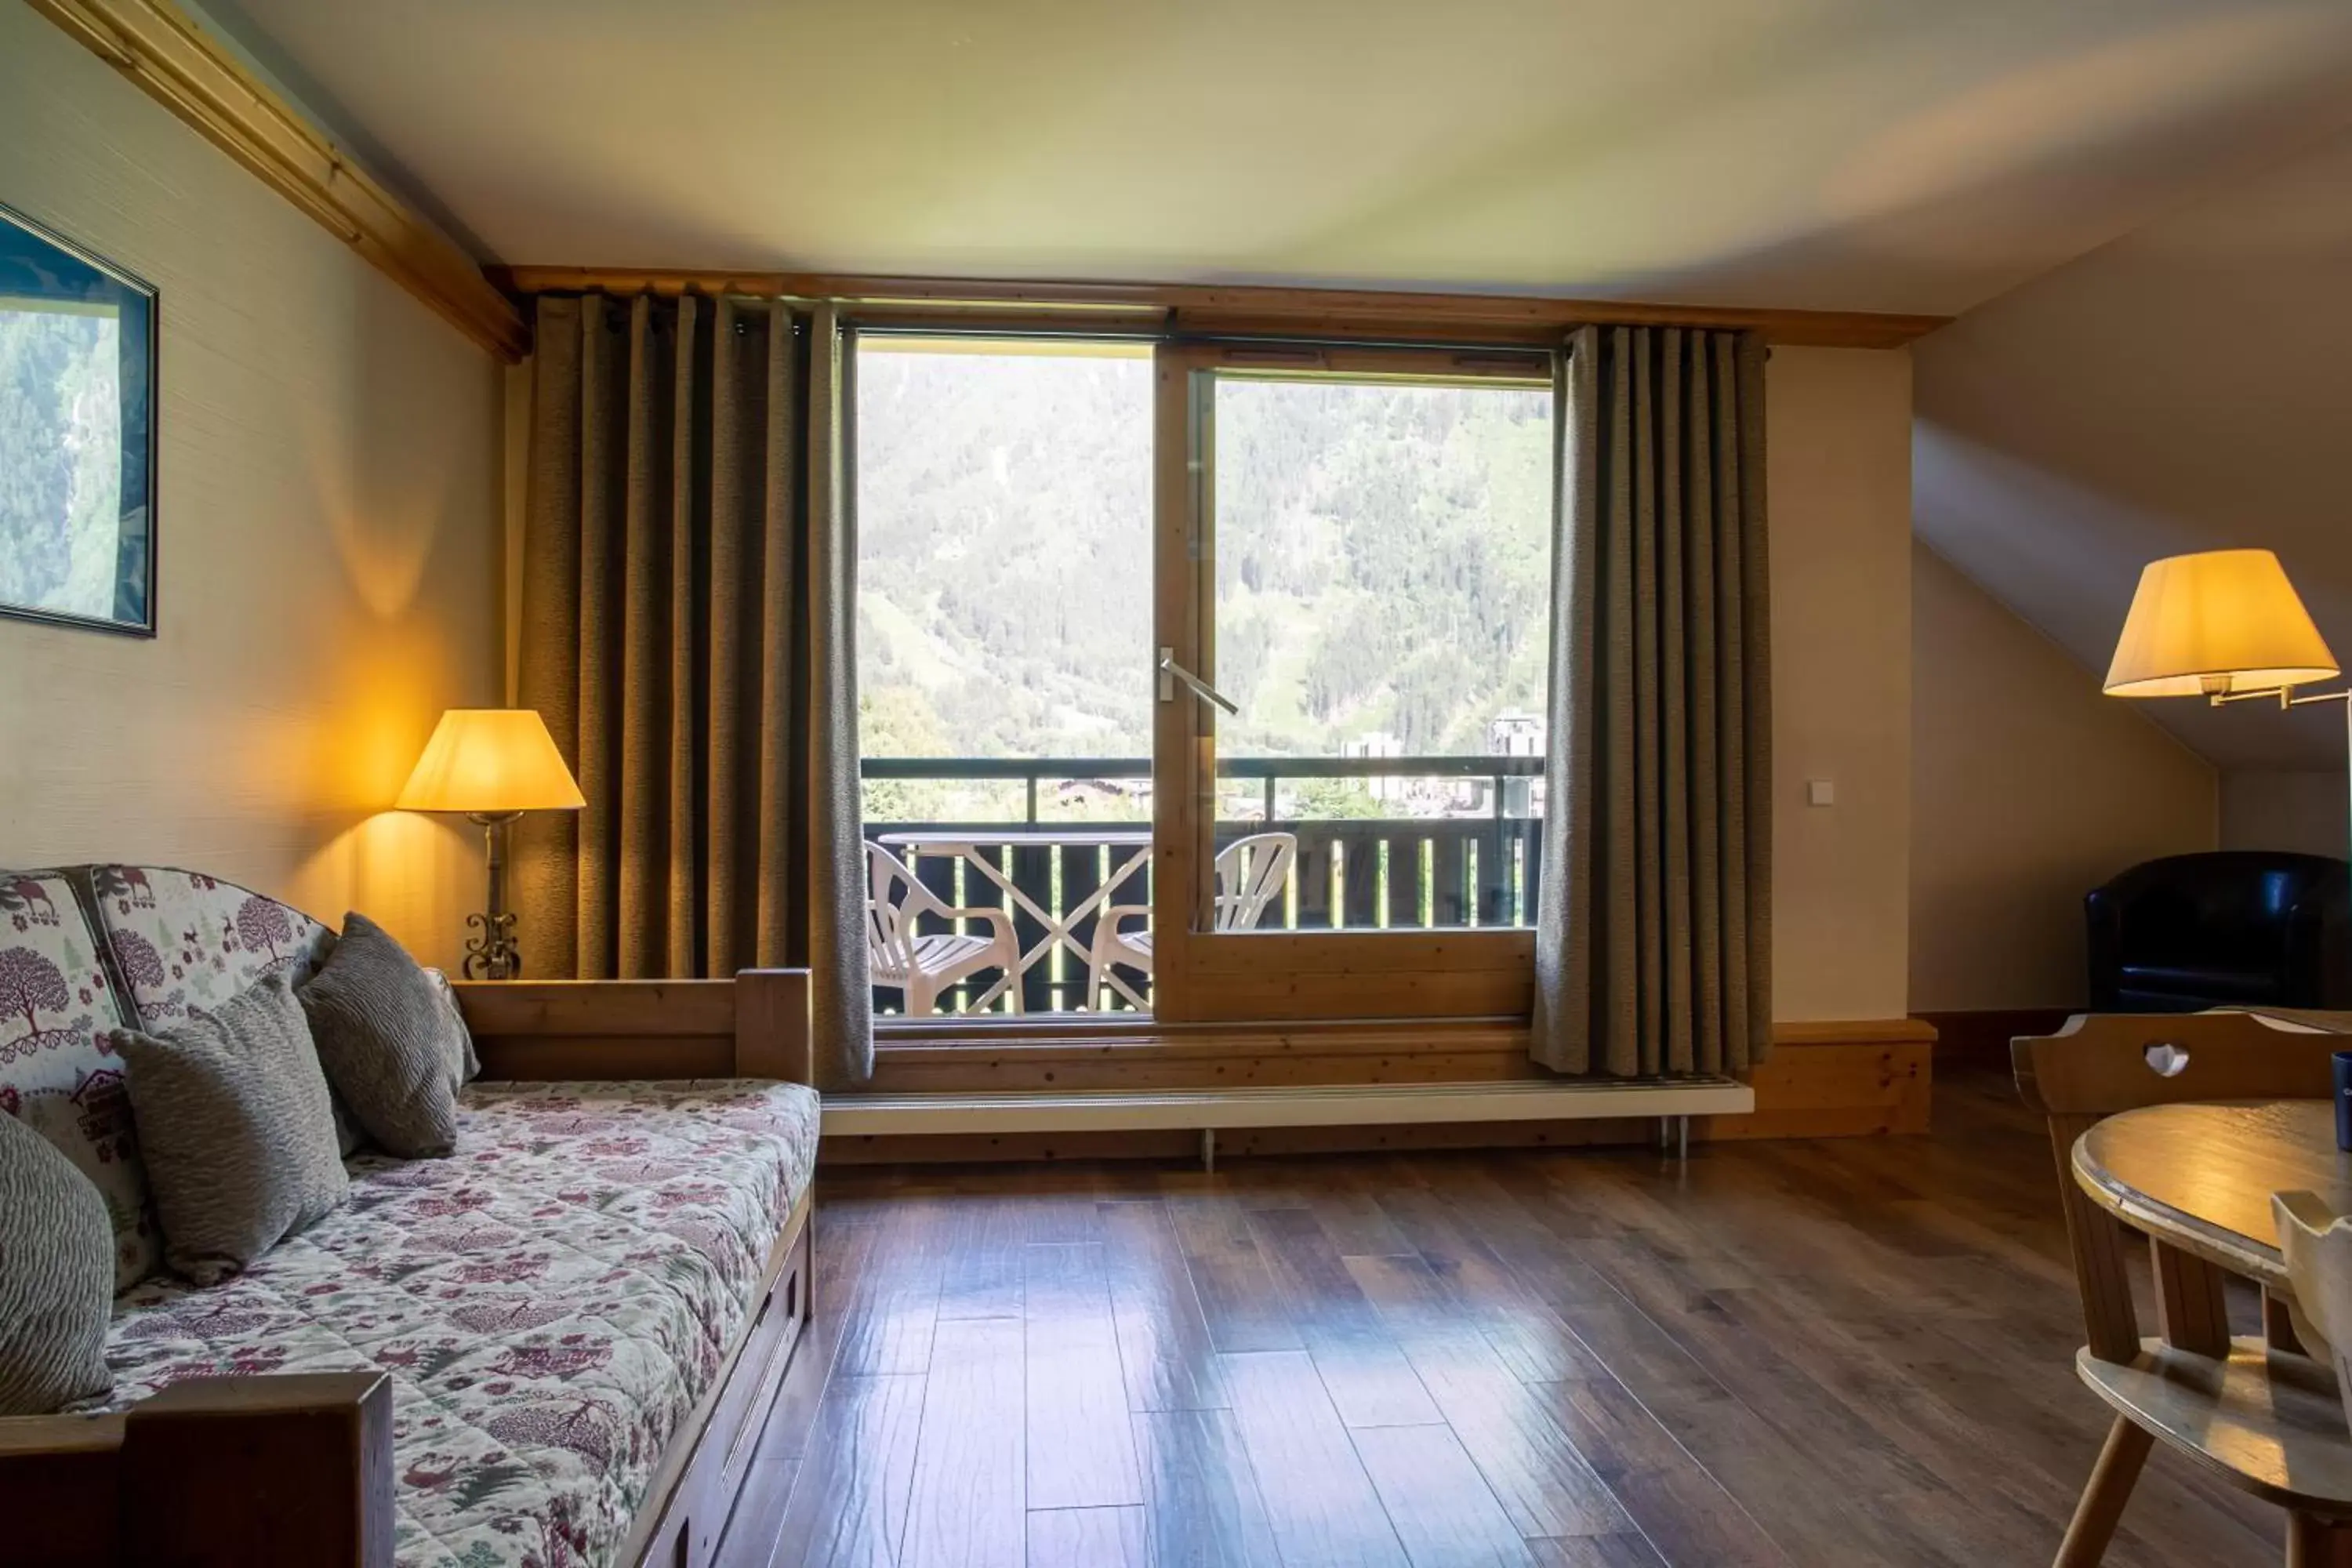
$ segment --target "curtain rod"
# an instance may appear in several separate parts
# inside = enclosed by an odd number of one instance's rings
[[[1370,337],[1336,331],[1320,334],[1296,332],[1187,331],[1181,329],[1106,326],[1096,328],[1061,324],[1024,327],[1016,318],[999,322],[859,321],[854,305],[842,301],[844,325],[865,335],[968,339],[1012,338],[1146,342],[1213,346],[1441,351],[1501,361],[1543,361],[1562,351],[1561,346],[1433,338]]]
[[[1559,352],[1560,345],[1404,337],[1390,338],[1362,336],[1336,331],[1326,333],[1292,332],[1192,331],[1178,330],[1164,334],[1164,341],[1182,344],[1274,347],[1291,346],[1305,349],[1346,348],[1350,349],[1443,351],[1500,360],[1544,360]]]
[[[918,321],[858,321],[855,309],[837,301],[842,307],[844,326],[863,335],[928,338],[1005,338],[1046,339],[1095,342],[1127,342],[1149,343],[1169,341],[1170,335],[1165,330],[1107,325],[1097,328],[1056,324],[1024,327],[1016,321],[1000,324],[963,322],[928,323]]]
[[[491,279],[518,298],[536,293],[740,295],[804,307],[830,304],[845,312],[985,328],[1034,319],[1042,328],[1083,333],[1100,321],[1110,335],[1166,331],[1342,336],[1351,329],[1388,341],[1451,342],[1459,335],[1480,346],[1549,349],[1577,324],[1663,326],[1695,331],[1755,331],[1773,342],[1859,349],[1898,348],[1947,323],[1945,317],[1580,300],[1556,297],[1248,285],[1092,283],[772,272],[655,272],[545,266],[487,268]]]
[[[696,297],[751,299],[805,311],[810,308],[830,304],[839,310],[843,329],[868,336],[972,340],[1012,339],[1295,349],[1439,352],[1497,362],[1550,360],[1572,355],[1571,336],[1584,324],[1610,327],[1617,323],[1569,323],[1559,329],[1557,341],[1547,343],[1492,340],[1365,336],[1337,330],[1320,333],[1299,331],[1187,331],[1171,324],[1148,328],[1107,321],[1100,326],[1070,324],[1066,318],[1031,322],[1011,310],[1001,320],[943,320],[905,319],[908,309],[897,301],[878,306],[867,300],[865,307],[888,312],[883,320],[860,321],[857,299],[747,293],[712,294],[695,289]],[[1708,333],[1737,329],[1696,327],[1654,329]],[[589,289],[578,292],[619,300],[635,296]],[[1765,357],[1772,358],[1772,345],[1766,343]]]

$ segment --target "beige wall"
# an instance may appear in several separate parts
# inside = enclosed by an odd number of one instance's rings
[[[1905,353],[1783,348],[1773,351],[1768,381],[1774,651],[1775,1016],[1781,1021],[1895,1018],[1906,1014],[1910,768],[1910,363]],[[1807,780],[1829,780],[1836,804],[1822,808],[1807,805]]]
[[[2117,871],[2153,857],[2216,847],[2219,790],[2214,768],[2154,723],[2142,707],[2101,695],[2097,677],[1923,544],[1915,547],[1913,569],[1913,813],[1911,836],[1910,1003],[1918,1011],[2082,1006],[2086,1002],[2082,897]]]
[[[318,226],[26,6],[0,5],[0,198],[143,277],[161,290],[158,638],[149,641],[0,621],[0,865],[25,866],[108,858],[195,867],[283,897],[338,924],[347,906],[365,908],[431,961],[453,957],[463,910],[478,900],[478,850],[461,824],[385,812],[441,708],[499,700],[500,390],[494,363]]]
[[[2276,550],[2322,632],[2340,657],[2352,649],[2352,467],[2344,458],[2352,414],[2344,372],[2352,350],[2352,126],[2298,157],[2216,186],[2208,195],[1972,311],[1917,344],[1916,529],[1926,542],[2092,669],[2105,668],[2144,563],[2172,553],[2249,545]],[[2216,709],[2190,699],[2149,702],[2147,715],[2225,770],[2341,771],[2346,759],[2343,711],[2316,706],[2289,715],[2258,702]]]
[[[2282,850],[2345,858],[2347,847],[2347,778],[2343,770],[2229,769],[2221,776],[2221,844],[2223,848]],[[2324,710],[2335,717],[2333,704]]]

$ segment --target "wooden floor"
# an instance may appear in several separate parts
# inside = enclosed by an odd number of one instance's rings
[[[1168,1164],[853,1170],[820,1183],[816,1315],[723,1546],[725,1568],[832,1564],[910,1568],[1454,1565],[2046,1564],[2106,1423],[2070,1369],[2080,1330],[2044,1136],[1996,1078],[1938,1082],[1934,1138],[1702,1146],[1684,1168],[1641,1152],[1349,1156],[1234,1163],[1213,1176]],[[2132,1504],[2109,1563],[2213,1566],[2280,1561],[2278,1517],[2158,1454]]]

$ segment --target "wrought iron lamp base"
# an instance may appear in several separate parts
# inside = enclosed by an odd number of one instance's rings
[[[505,852],[507,829],[522,813],[511,812],[500,814],[469,813],[469,819],[484,827],[486,847],[487,908],[467,917],[467,926],[477,933],[467,939],[462,971],[467,980],[510,980],[521,977],[522,957],[515,935],[518,916],[506,908]]]

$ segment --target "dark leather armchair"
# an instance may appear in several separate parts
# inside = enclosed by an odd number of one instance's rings
[[[2086,896],[2091,1008],[2099,1012],[2184,1012],[2216,1006],[2264,1005],[2339,1009],[2352,1005],[2352,868],[2334,858],[2282,852],[2221,851],[2162,858],[2134,867]]]

